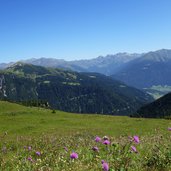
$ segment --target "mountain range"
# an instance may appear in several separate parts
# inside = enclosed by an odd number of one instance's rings
[[[48,102],[51,108],[70,112],[85,113],[94,113],[116,115],[128,115],[135,112],[139,108],[147,103],[151,102],[153,100],[151,96],[146,93],[134,88],[127,86],[123,82],[117,81],[112,78],[111,77],[96,73],[80,73],[72,71],[65,70],[53,68],[46,68],[41,66],[37,66],[30,64],[26,64],[19,62],[1,71],[0,72],[0,99],[4,100],[8,100],[16,102],[20,102],[28,104],[32,101],[43,101]]]
[[[20,62],[36,65],[46,67],[59,68],[71,70],[81,72],[95,72],[100,73],[106,75],[111,75],[116,72],[118,71],[130,61],[137,58],[141,56],[143,54],[135,54],[123,53],[119,53],[114,55],[100,56],[96,58],[87,60],[80,60],[70,61],[66,61],[62,59],[48,58],[44,58],[44,57],[36,59],[37,58],[34,58],[26,60],[21,60]],[[3,63],[1,64],[0,65],[0,69],[4,69],[15,63]]]
[[[148,93],[154,97],[154,98],[158,98],[170,92],[171,92],[171,77],[168,76],[171,75],[171,50],[161,49],[161,50],[140,54],[136,54],[120,53],[113,55],[108,55],[104,57],[102,56],[89,60],[68,61],[52,59],[42,58],[23,61],[24,62],[42,66],[67,69],[80,72],[95,72],[110,76],[117,80],[119,80],[130,86],[135,87],[144,91]]]
[[[155,85],[160,85],[164,86],[167,85],[171,85],[171,77],[169,77],[171,74],[171,50],[167,50],[163,49],[158,51],[152,52],[147,53],[141,56],[141,57],[131,61],[129,64],[120,71],[114,74],[113,77],[114,78],[122,81],[129,85],[142,89],[143,88],[149,88]]]
[[[171,93],[165,96],[164,95],[171,92],[171,80],[170,76],[171,72],[171,50],[163,49],[156,51],[140,54],[136,54],[120,53],[113,55],[102,56],[89,60],[68,61],[50,58],[31,59],[16,63],[0,64],[0,99],[29,103],[34,100],[36,101],[40,100],[45,102],[49,102],[51,108],[72,112],[83,113],[96,113],[116,115],[129,115],[136,112],[135,116],[148,117],[167,117],[170,113],[170,101]],[[153,98],[149,95],[159,99],[153,102]]]
[[[20,61],[22,62],[30,64],[42,66],[46,67],[59,68],[71,70],[81,72],[95,72],[103,74],[108,76],[112,76],[115,79],[117,79],[131,86],[141,89],[148,89],[154,86],[164,86],[166,85],[171,86],[171,78],[167,76],[171,75],[171,50],[163,49],[157,51],[140,54],[119,53],[114,55],[100,56],[96,58],[88,60],[65,61],[61,59],[45,58],[41,58],[37,59],[36,58]],[[9,64],[1,63],[0,68],[2,69],[6,68],[12,65],[14,63],[7,63]]]

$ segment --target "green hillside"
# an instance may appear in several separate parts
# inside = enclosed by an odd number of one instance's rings
[[[16,102],[23,102],[28,105],[32,101],[41,100],[49,103],[50,107],[56,109],[69,112],[84,113],[97,113],[101,114],[122,115],[127,115],[136,111],[140,107],[145,104],[153,100],[151,96],[137,89],[128,86],[121,82],[114,80],[111,78],[100,74],[92,73],[80,73],[58,69],[46,68],[39,66],[30,65],[28,64],[18,63],[0,72],[0,99],[6,100],[4,99],[10,100]]]
[[[135,116],[141,117],[154,118],[171,118],[171,93],[170,93],[166,94],[166,95],[151,103],[142,107],[136,112]]]
[[[96,134],[117,136],[124,135],[133,134],[146,135],[148,131],[148,133],[154,133],[156,128],[160,129],[161,132],[165,131],[167,125],[171,122],[167,120],[162,120],[150,119],[150,120],[125,117],[118,116],[112,117],[114,116],[94,115],[82,115],[57,111],[54,113],[50,110],[44,109],[42,108],[26,107],[12,103],[0,101],[0,130],[1,134],[4,132],[8,132],[9,137],[16,135],[38,135],[44,133],[55,133],[59,135],[63,135],[81,131],[87,131]]]
[[[102,171],[102,160],[105,160],[108,164],[111,170],[133,170],[138,171],[151,170],[156,171],[160,170],[169,171],[171,168],[171,159],[170,152],[171,148],[170,143],[170,132],[167,128],[171,127],[171,123],[169,120],[159,119],[153,119],[131,118],[123,116],[86,115],[75,114],[58,111],[54,112],[42,108],[26,107],[12,103],[0,101],[0,147],[1,151],[0,156],[0,170],[7,171],[16,171],[20,170],[25,171],[35,171],[40,170],[44,171],[48,170],[59,171],[73,170],[82,171]],[[105,145],[103,140],[100,142],[95,142],[95,137],[98,136],[102,138],[107,135],[110,145]],[[134,135],[138,136],[140,140],[138,144],[131,140]],[[75,151],[78,155],[78,159],[71,159],[70,155]],[[133,146],[136,148],[137,152],[132,151]],[[98,151],[94,151],[97,147]]]

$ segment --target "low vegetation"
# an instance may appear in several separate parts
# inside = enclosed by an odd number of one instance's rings
[[[0,102],[0,147],[1,151],[0,156],[0,164],[1,170],[25,170],[46,171],[57,170],[64,171],[68,170],[93,171],[103,170],[107,171],[142,170],[171,170],[171,147],[170,143],[171,137],[171,124],[169,120],[159,119],[149,119],[122,117],[118,116],[118,117],[95,115],[82,115],[67,113],[59,111],[53,111],[40,108],[26,107],[6,102]]]

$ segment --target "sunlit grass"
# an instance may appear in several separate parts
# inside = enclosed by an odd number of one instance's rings
[[[6,102],[0,102],[0,146],[1,150],[0,157],[0,165],[3,170],[62,170],[90,170],[94,171],[98,170],[102,170],[101,160],[105,160],[109,165],[111,170],[149,170],[169,170],[171,167],[169,163],[171,159],[170,147],[171,133],[168,129],[171,125],[170,120],[158,119],[151,119],[133,118],[118,116],[90,115],[86,114],[82,115],[78,114],[73,114],[59,111],[53,112],[50,110],[39,108],[34,108],[26,107]],[[97,135],[101,137],[106,135],[109,136],[110,144],[107,148],[103,143],[96,143],[94,140]],[[129,136],[137,135],[141,138],[139,144],[132,143],[128,137]],[[75,151],[79,156],[77,160],[70,160],[70,154]],[[133,153],[131,150],[131,145],[134,145],[137,149],[138,153]],[[95,152],[91,149],[96,146],[99,148],[99,152]],[[36,155],[36,152],[41,152],[40,156]],[[32,150],[27,150],[30,145]],[[29,156],[34,162],[30,162]],[[67,151],[63,148],[67,147]]]

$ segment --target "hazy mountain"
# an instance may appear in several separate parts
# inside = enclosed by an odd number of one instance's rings
[[[4,69],[8,67],[9,67],[15,63],[13,62],[9,62],[11,63],[0,63],[0,70]]]
[[[121,53],[117,53],[119,54],[112,55],[108,55],[104,57],[102,56],[100,56],[97,58],[89,60],[84,60],[72,61],[69,63],[73,66],[80,66],[78,67],[82,68],[88,72],[95,72],[100,73],[106,75],[111,75],[116,72],[120,70],[122,68],[129,62],[141,56],[140,54],[135,54]]]
[[[159,85],[163,86],[167,85],[171,86],[171,76],[170,78],[171,72],[171,50],[167,50],[163,49],[161,50],[147,53],[140,57],[129,62],[126,67],[123,68],[123,69],[112,76],[114,78],[122,81],[129,85],[139,88],[147,88],[151,87],[155,85]]]
[[[171,93],[168,94],[153,102],[140,108],[135,115],[135,116],[139,117],[156,118],[171,118]]]
[[[124,82],[129,85],[137,88],[142,89],[150,94],[155,98],[158,98],[171,91],[170,89],[171,83],[171,77],[168,76],[171,74],[171,50],[162,49],[157,51],[141,54],[137,54],[119,53],[114,55],[100,56],[100,57],[88,60],[67,61],[60,59],[47,58],[43,58],[35,59],[35,58],[24,61],[26,63],[42,66],[65,69],[70,70],[82,72],[94,72],[101,73],[107,75],[112,75],[113,78]],[[7,67],[12,64],[2,64],[0,67],[1,68]]]
[[[95,73],[80,73],[58,69],[48,68],[43,67],[39,66],[35,66],[30,64],[17,63],[6,69],[0,72],[0,98],[14,101],[18,101],[43,100],[49,102],[50,106],[56,109],[72,112],[85,113],[102,113],[116,115],[126,115],[136,111],[139,107],[152,100],[151,96],[134,88],[128,86],[118,81],[114,80],[110,77]]]
[[[34,58],[26,60],[22,60],[21,62],[22,62],[35,65],[47,67],[60,68],[67,69],[80,72],[95,72],[100,73],[106,75],[111,75],[118,71],[123,67],[130,61],[141,56],[140,54],[133,54],[123,53],[119,53],[114,55],[101,56],[93,59],[85,60],[66,61],[61,59],[47,58],[40,58],[38,59]],[[9,66],[9,64],[0,64],[0,68],[5,68]]]

